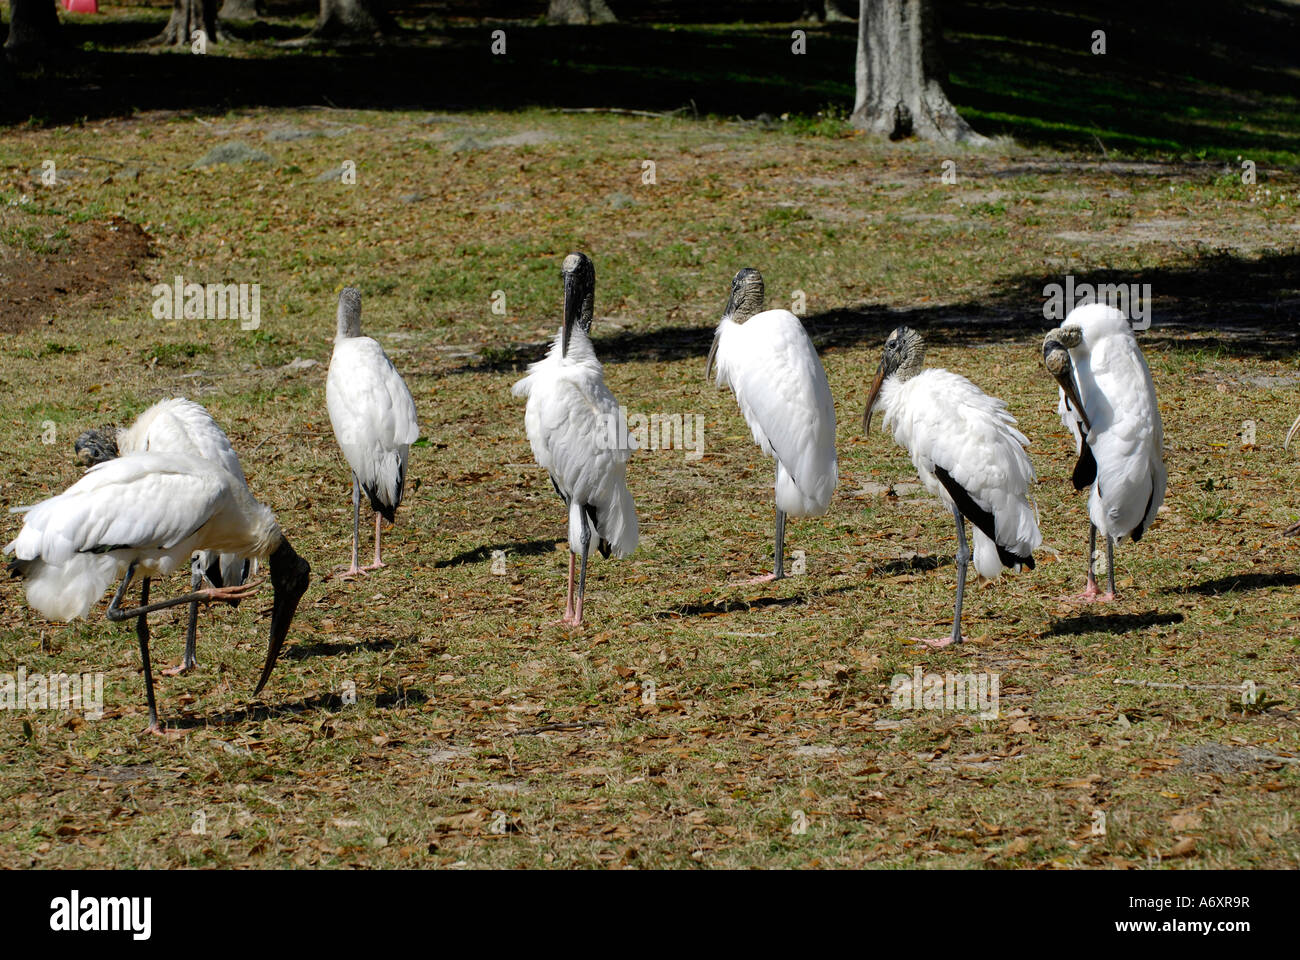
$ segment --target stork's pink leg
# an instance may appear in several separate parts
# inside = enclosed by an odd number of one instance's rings
[[[364,571],[368,571],[382,568],[387,565],[382,562],[381,555],[381,530],[382,516],[376,512],[375,519],[375,544],[374,561],[372,565],[361,568]]]

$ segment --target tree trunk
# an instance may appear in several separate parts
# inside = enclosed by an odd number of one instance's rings
[[[10,25],[4,52],[11,59],[30,60],[39,59],[41,55],[58,44],[59,36],[59,22],[54,0],[10,0]]]
[[[310,42],[342,42],[364,40],[398,32],[398,26],[382,4],[382,0],[321,0],[318,20],[306,40]]]
[[[977,144],[987,143],[987,139],[974,131],[952,105],[944,89],[946,74],[940,53],[941,33],[932,0],[860,0],[858,42],[855,76],[856,92],[854,111],[850,120],[857,128],[898,140],[913,136],[931,140]]]
[[[225,0],[218,13],[219,20],[256,20],[264,15],[264,5],[262,0]]]
[[[854,18],[844,12],[837,0],[822,0],[816,3],[805,2],[804,10],[800,20],[831,23],[836,22],[853,22]]]
[[[617,22],[617,18],[604,0],[549,0],[547,19],[548,23],[563,25],[584,25],[601,24]]]
[[[164,45],[183,47],[189,47],[193,44],[195,31],[203,31],[206,35],[208,43],[217,43],[223,39],[220,29],[217,12],[218,0],[173,0],[173,9],[169,20],[163,31],[153,42]]]

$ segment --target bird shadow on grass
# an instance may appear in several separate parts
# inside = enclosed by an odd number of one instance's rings
[[[1288,573],[1249,573],[1226,576],[1191,585],[1165,588],[1162,592],[1166,594],[1213,596],[1240,591],[1257,590],[1273,587],[1291,587],[1300,585],[1300,574]]]
[[[462,552],[448,559],[435,562],[433,566],[438,569],[461,565],[486,562],[491,558],[494,552],[501,551],[507,555],[532,556],[553,552],[563,540],[552,538],[518,543],[505,543],[483,546]]]
[[[875,577],[891,577],[911,573],[933,571],[945,566],[952,566],[955,562],[952,556],[930,555],[932,556],[916,556],[892,560],[875,567],[874,572]]]
[[[1082,615],[1054,621],[1047,632],[1048,636],[1063,636],[1102,632],[1116,634],[1123,634],[1140,628],[1175,624],[1183,622],[1185,618],[1181,613],[1170,613],[1162,614],[1153,610],[1139,614]]]
[[[271,719],[323,712],[336,713],[345,709],[354,709],[361,699],[347,704],[341,695],[334,693],[314,695],[303,699],[274,704],[251,703],[246,707],[205,716],[186,716],[179,719],[163,718],[167,730],[185,730],[205,727],[241,725],[250,722],[261,722]],[[417,688],[390,688],[379,690],[371,701],[376,709],[394,709],[413,704],[418,705],[428,702],[428,695]]]
[[[301,660],[316,657],[341,655],[359,651],[380,652],[394,649],[399,645],[394,641],[385,637],[346,643],[323,641],[293,644],[282,651],[280,657],[287,660]]]
[[[821,597],[845,592],[856,589],[856,585],[844,585],[823,590],[819,590],[812,594],[800,594],[784,597],[762,597],[751,599],[719,600],[710,602],[684,605],[671,610],[660,611],[654,614],[655,619],[684,619],[690,617],[715,616],[738,612],[746,612],[768,608],[789,607],[806,603],[812,597]]]

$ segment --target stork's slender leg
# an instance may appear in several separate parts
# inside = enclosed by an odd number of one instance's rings
[[[591,532],[585,510],[582,514],[581,539],[582,553],[580,558],[579,579],[574,611],[573,625],[577,626],[582,624],[586,573],[591,537]]]
[[[1106,539],[1108,570],[1108,592],[1097,599],[1104,601],[1111,601],[1115,599],[1116,594],[1114,572],[1114,558],[1113,553],[1114,543],[1113,538],[1107,535]]]
[[[971,555],[965,533],[965,521],[959,510],[954,506],[953,514],[957,530],[958,542],[958,551],[956,557],[957,574],[958,578],[952,631],[949,637],[933,641],[917,638],[920,642],[937,649],[962,642],[961,629],[961,621],[967,570]]]
[[[1101,594],[1097,584],[1095,573],[1095,563],[1097,530],[1096,525],[1090,522],[1089,529],[1089,541],[1087,565],[1087,577],[1084,591],[1077,595],[1068,596],[1060,598],[1068,602],[1087,603],[1099,601],[1109,601],[1114,599],[1113,572],[1113,541],[1107,536],[1108,555],[1112,564],[1110,592],[1106,594]]]
[[[574,595],[575,569],[576,557],[571,549],[569,553],[566,610],[561,622],[567,624],[574,624]]]
[[[146,614],[142,614],[137,617],[136,628],[142,659],[149,718],[149,723],[145,732],[161,734],[162,730],[158,722],[149,647],[149,631]],[[150,578],[146,577],[142,580],[141,597],[141,607],[148,607]]]
[[[387,565],[382,562],[381,555],[381,529],[382,517],[379,513],[375,513],[374,563],[360,569],[367,571],[378,569]]]
[[[774,539],[774,572],[743,581],[734,585],[754,585],[776,581],[784,578],[784,547],[786,515],[778,506],[775,512]],[[778,483],[780,474],[782,468],[778,462],[777,467]]]
[[[354,472],[353,479],[353,492],[352,499],[354,511],[354,519],[351,558],[350,566],[338,574],[340,579],[348,579],[360,575],[364,575],[364,571],[358,565],[359,519],[360,510],[361,488],[358,478]]]
[[[161,673],[166,676],[181,675],[197,666],[196,651],[196,637],[198,614],[198,601],[191,601],[189,606],[186,638],[182,664],[175,667],[165,668]],[[195,566],[192,570],[192,578],[191,583],[192,591],[196,591],[202,583],[203,575],[202,571]]]

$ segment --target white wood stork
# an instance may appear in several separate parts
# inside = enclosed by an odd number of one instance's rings
[[[918,332],[902,326],[891,333],[870,390],[863,422],[864,432],[869,435],[871,419],[878,406],[883,412],[883,427],[892,428],[896,442],[908,451],[924,486],[951,510],[958,535],[957,571],[958,581],[951,636],[935,641],[921,641],[937,648],[961,641],[961,619],[967,567],[972,557],[965,535],[965,519],[973,525],[974,563],[978,573],[989,580],[998,578],[1003,567],[1034,569],[1033,551],[1039,547],[1042,539],[1029,489],[1036,477],[1025,448],[1029,440],[1017,429],[1004,401],[987,395],[964,376],[942,369],[923,369],[924,343]]]
[[[347,579],[384,566],[381,555],[381,525],[383,518],[392,523],[403,498],[410,444],[418,439],[419,429],[415,405],[409,389],[377,340],[361,335],[361,294],[351,286],[340,293],[337,315],[337,335],[327,378],[326,398],[328,410],[336,439],[352,471],[354,519],[351,564],[340,576]],[[375,515],[374,564],[358,567],[360,496],[364,489]]]
[[[242,483],[246,482],[240,461],[225,433],[206,409],[198,403],[180,397],[160,401],[147,409],[127,428],[108,426],[83,432],[73,444],[77,461],[88,467],[119,456],[145,452],[178,453],[201,457],[220,465]],[[191,562],[191,589],[196,591],[205,579],[214,587],[244,584],[256,571],[256,561],[233,554],[219,554],[207,550],[196,553]],[[165,675],[184,673],[196,667],[196,636],[199,603],[195,601],[190,604],[183,659],[179,666],[162,670]]]
[[[1062,422],[1074,435],[1078,459],[1071,478],[1076,491],[1092,485],[1088,506],[1090,522],[1087,579],[1084,593],[1070,599],[1084,602],[1114,600],[1114,542],[1126,536],[1138,542],[1156,517],[1166,492],[1167,471],[1163,461],[1163,430],[1151,373],[1124,313],[1103,303],[1092,303],[1073,309],[1061,326],[1048,332],[1043,345],[1044,364],[1060,386],[1058,408]],[[1107,539],[1108,591],[1100,595],[1094,573],[1097,531]]]
[[[181,454],[141,452],[97,464],[65,492],[35,505],[15,509],[26,514],[21,532],[3,551],[16,557],[10,564],[10,574],[24,577],[28,604],[49,618],[68,621],[84,616],[117,576],[123,578],[106,614],[112,622],[136,617],[149,712],[148,732],[161,733],[154,699],[147,614],[182,603],[240,600],[251,595],[261,582],[206,588],[169,600],[149,603],[150,578],[170,575],[197,551],[206,550],[268,560],[274,595],[267,656],[254,696],[261,692],[273,668],[299,602],[308,585],[310,568],[286,540],[271,510],[253,499],[245,484],[214,462]],[[143,574],[140,606],[124,610],[120,604],[135,574]]]
[[[626,482],[626,466],[634,443],[618,418],[619,404],[603,380],[603,368],[588,337],[594,311],[595,273],[591,260],[581,252],[566,256],[562,269],[564,301],[562,326],[547,356],[529,366],[527,375],[512,386],[513,395],[526,397],[525,428],[537,464],[548,470],[553,486],[568,508],[569,565],[566,610],[562,622],[576,626],[582,624],[586,571],[593,531],[602,557],[628,556],[638,544],[638,521],[634,502]],[[581,560],[576,598],[574,591],[575,557]]]
[[[759,449],[776,461],[774,572],[748,582],[757,583],[784,578],[784,541],[786,518],[818,516],[827,511],[837,480],[834,403],[820,358],[797,315],[782,309],[764,310],[764,285],[759,271],[745,267],[734,276],[729,298],[706,362],[706,381],[717,359],[717,386],[730,386]]]

